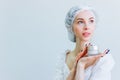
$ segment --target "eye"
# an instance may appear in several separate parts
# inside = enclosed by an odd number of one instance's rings
[[[78,21],[78,25],[79,24],[85,23],[82,21]]]
[[[94,23],[94,20],[90,20],[90,23]]]

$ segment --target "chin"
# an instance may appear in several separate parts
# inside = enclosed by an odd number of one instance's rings
[[[86,42],[90,41],[91,37],[87,37],[82,39],[85,43]]]

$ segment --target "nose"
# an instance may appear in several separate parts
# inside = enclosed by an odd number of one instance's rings
[[[84,27],[84,30],[88,30],[88,27]]]
[[[88,30],[89,28],[89,24],[85,24],[84,29],[84,30]]]

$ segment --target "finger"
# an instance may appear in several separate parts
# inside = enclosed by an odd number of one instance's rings
[[[95,60],[94,64],[93,65],[93,66],[97,64],[96,63],[100,60],[100,57],[97,57]]]
[[[108,53],[110,50],[111,49],[107,49],[103,52],[106,54],[108,54]]]
[[[87,51],[88,47],[85,47],[84,51],[80,53],[79,54],[76,59],[77,62],[80,58],[81,58],[85,56],[87,53]]]
[[[84,57],[88,57],[88,54],[87,54],[85,55],[84,56]]]
[[[91,58],[98,59],[103,56],[103,53],[98,55],[92,56],[91,57]]]
[[[109,54],[107,53],[111,50],[107,49],[102,53],[100,54],[101,56],[102,57],[107,54]]]
[[[75,62],[73,66],[74,67],[77,65],[76,62]]]
[[[83,57],[87,54],[88,48],[87,46],[86,46],[81,57]]]
[[[82,53],[78,53],[80,54],[76,57],[76,62],[78,62],[78,61],[81,57]]]
[[[77,61],[75,61],[73,67],[76,68],[77,66]]]

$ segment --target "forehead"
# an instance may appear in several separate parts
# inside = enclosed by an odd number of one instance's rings
[[[77,14],[75,19],[80,18],[84,19],[95,18],[95,15],[92,11],[88,10],[84,10],[79,12],[77,13],[79,14]]]

